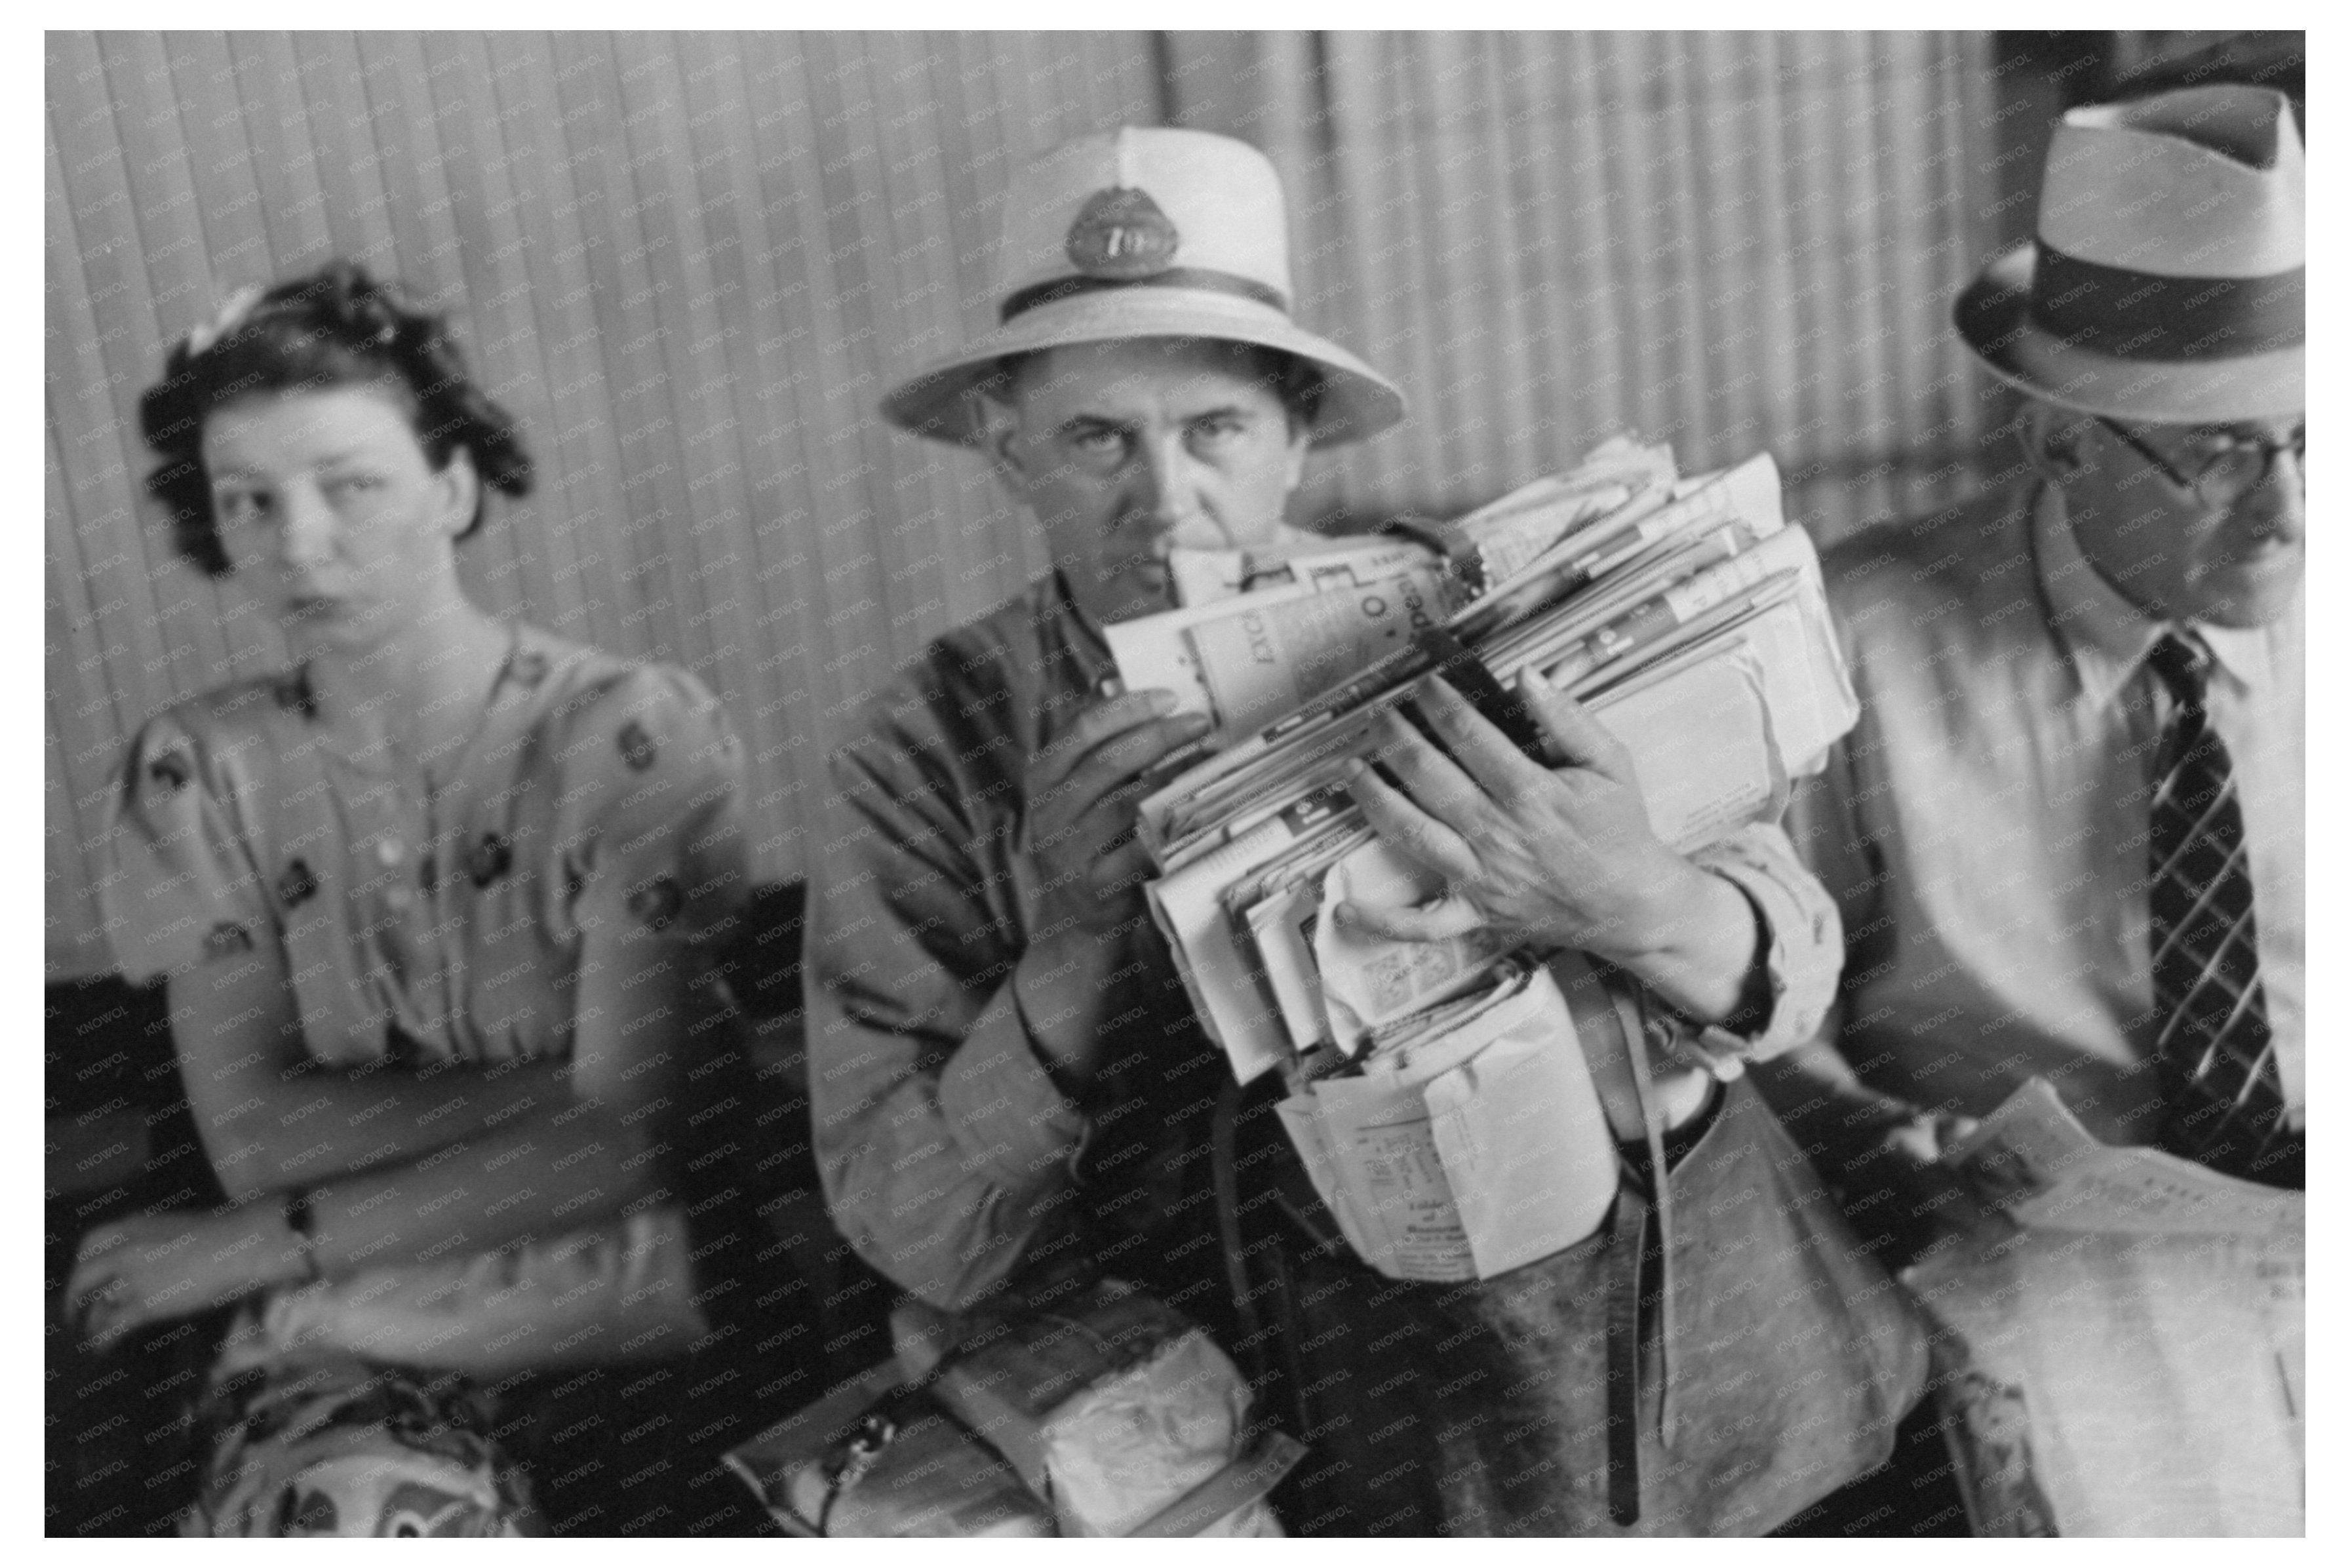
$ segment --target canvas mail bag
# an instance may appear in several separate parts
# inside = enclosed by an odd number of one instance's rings
[[[1890,1457],[1898,1423],[1924,1393],[1929,1352],[1922,1320],[1909,1296],[1860,1247],[1823,1184],[1744,1077],[1722,1085],[1717,1107],[1692,1145],[1671,1153],[1652,1115],[1646,1146],[1622,1151],[1617,1193],[1597,1232],[1558,1253],[1487,1280],[1430,1285],[1382,1279],[1348,1252],[1301,1172],[1277,1182],[1272,1206],[1288,1216],[1289,1238],[1247,1282],[1280,1315],[1296,1428],[1314,1451],[1299,1480],[1311,1508],[1317,1468],[1343,1492],[1351,1475],[1392,1477],[1382,1491],[1357,1493],[1345,1508],[1379,1510],[1394,1493],[1393,1529],[1500,1534],[1762,1535]],[[1585,983],[1569,991],[1586,1048],[1611,1026],[1641,1064],[1676,1026],[1615,976],[1603,1008]],[[1278,1159],[1252,1160],[1245,1134],[1234,1140],[1243,1167],[1278,1172]]]

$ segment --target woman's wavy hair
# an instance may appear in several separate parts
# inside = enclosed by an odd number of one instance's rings
[[[214,410],[246,399],[367,384],[403,388],[416,434],[434,469],[443,468],[460,448],[469,452],[484,488],[514,496],[528,493],[534,470],[513,418],[473,383],[442,317],[413,309],[355,263],[338,259],[313,274],[236,296],[216,319],[175,345],[166,358],[164,379],[142,394],[138,413],[144,440],[164,461],[146,478],[148,491],[164,508],[176,550],[210,576],[227,576],[233,568],[215,525],[200,444],[204,421]],[[480,502],[461,539],[480,528],[484,508]]]

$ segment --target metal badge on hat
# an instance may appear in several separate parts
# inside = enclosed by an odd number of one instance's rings
[[[881,400],[883,417],[910,433],[970,446],[983,442],[988,426],[983,394],[1003,373],[1006,358],[1046,349],[1135,337],[1209,338],[1253,344],[1308,360],[1322,373],[1324,391],[1312,421],[1312,443],[1321,447],[1366,439],[1403,418],[1401,392],[1357,358],[1292,321],[1283,202],[1277,172],[1263,152],[1232,138],[1175,129],[1129,126],[1066,142],[1017,171],[1006,200],[994,327],[896,385]]]
[[[1135,187],[1117,186],[1097,191],[1087,200],[1068,231],[1065,249],[1072,264],[1086,275],[1121,281],[1141,279],[1168,270],[1180,243],[1175,227],[1146,191]]]

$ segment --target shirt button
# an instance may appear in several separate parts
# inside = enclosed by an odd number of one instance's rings
[[[414,901],[414,894],[407,887],[397,885],[387,890],[386,898],[390,906],[396,910],[406,911]]]
[[[387,867],[393,867],[400,865],[405,854],[405,846],[395,837],[388,836],[376,841],[376,853],[380,863]]]

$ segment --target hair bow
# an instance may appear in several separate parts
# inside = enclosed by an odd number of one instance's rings
[[[213,319],[192,329],[187,338],[191,357],[205,353],[224,336],[236,328],[263,296],[265,290],[259,285],[247,285],[229,296]]]

